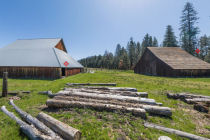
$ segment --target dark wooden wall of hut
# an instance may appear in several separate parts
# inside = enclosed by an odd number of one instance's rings
[[[146,49],[143,55],[139,61],[136,65],[133,72],[141,74],[159,76],[176,77],[210,77],[210,70],[208,69],[196,69],[192,70],[184,69],[173,69],[165,63],[158,58],[148,49]]]
[[[3,73],[4,72],[8,72],[8,74],[9,78],[24,78],[41,79],[56,79],[61,78],[61,68],[42,67],[0,67],[0,77],[2,77]]]
[[[66,68],[65,73],[66,76],[69,76],[77,74],[81,72],[81,68],[73,68],[75,69]]]
[[[148,75],[156,75],[163,76],[170,75],[170,74],[172,70],[169,66],[160,60],[155,56],[154,56],[147,48],[145,52],[139,61],[136,65],[134,69],[135,74],[136,73]]]

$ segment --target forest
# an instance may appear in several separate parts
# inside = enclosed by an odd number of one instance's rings
[[[182,15],[180,17],[179,37],[176,37],[171,25],[167,25],[163,41],[159,43],[156,37],[152,36],[147,33],[143,38],[142,42],[136,41],[131,37],[126,46],[122,46],[121,44],[116,44],[116,49],[114,54],[111,52],[107,51],[102,55],[89,56],[78,61],[84,66],[87,67],[96,68],[119,69],[125,70],[129,69],[133,69],[147,47],[180,47],[189,53],[205,61],[210,63],[210,36],[206,35],[200,35],[200,30],[198,26],[199,18],[198,13],[195,9],[192,3],[187,2],[184,7],[182,11]],[[200,52],[198,54],[194,51],[199,48]]]

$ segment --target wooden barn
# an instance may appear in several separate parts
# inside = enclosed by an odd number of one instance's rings
[[[148,75],[164,76],[171,77],[192,77],[190,76],[197,77],[210,77],[210,64],[201,60],[198,58],[191,55],[185,51],[178,47],[148,47],[143,54],[139,61],[136,65],[134,69],[135,74],[136,73]]]
[[[3,72],[8,72],[9,77],[12,78],[35,78],[41,79],[39,78],[56,79],[60,78],[63,76],[68,76],[76,74],[81,72],[83,68],[83,66],[75,60],[69,55],[68,56],[67,51],[64,44],[63,39],[57,38],[55,39],[35,39],[17,40],[11,44],[3,48],[0,48],[0,75],[2,78]]]

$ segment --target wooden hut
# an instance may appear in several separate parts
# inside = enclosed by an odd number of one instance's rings
[[[148,75],[164,76],[173,77],[192,77],[190,76],[197,77],[209,77],[210,75],[210,64],[201,60],[198,58],[191,55],[185,51],[178,47],[148,47],[143,54],[139,61],[136,65],[134,69],[135,74],[136,73]]]
[[[68,55],[63,41],[60,37],[55,39],[35,39],[17,40],[11,44],[3,48],[0,48],[0,76],[2,76],[3,72],[8,72],[9,77],[14,78],[46,78],[55,79],[60,78],[63,76],[68,76],[80,73],[83,68],[83,66],[75,60],[69,55]]]

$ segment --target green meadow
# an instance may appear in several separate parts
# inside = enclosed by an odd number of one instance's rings
[[[165,135],[170,137],[175,140],[182,140],[183,138],[153,129],[144,128],[143,124],[144,120],[138,117],[133,116],[128,113],[97,111],[86,108],[81,109],[79,108],[71,108],[67,110],[57,109],[53,110],[44,109],[46,108],[45,103],[48,98],[47,96],[38,94],[39,91],[51,90],[55,93],[64,88],[66,83],[71,82],[77,83],[94,82],[94,83],[101,82],[105,83],[108,82],[115,82],[120,87],[133,87],[138,89],[138,91],[144,91],[149,93],[149,98],[153,98],[158,102],[162,102],[164,106],[172,108],[173,114],[171,118],[169,118],[158,116],[152,116],[148,115],[147,121],[183,131],[210,138],[210,122],[205,113],[201,113],[193,110],[193,106],[178,100],[169,99],[165,96],[167,92],[171,92],[175,93],[182,92],[188,92],[197,94],[208,95],[210,96],[210,78],[173,78],[149,76],[134,74],[133,71],[105,70],[99,70],[92,74],[90,73],[82,73],[62,79],[54,80],[42,80],[20,79],[8,79],[9,91],[21,90],[30,91],[32,92],[29,94],[20,94],[21,100],[16,100],[14,101],[20,108],[34,116],[35,116],[41,111],[46,113],[69,125],[78,129],[82,132],[82,140],[105,140],[114,139],[122,140],[127,139],[138,140],[142,139],[151,140],[157,140],[159,136]],[[15,122],[0,111],[0,140],[17,140],[28,139],[25,135],[21,133],[19,127]],[[9,111],[16,112],[8,103],[10,96],[4,98],[0,97],[0,106],[5,105]],[[2,90],[2,79],[0,79],[0,90]]]

